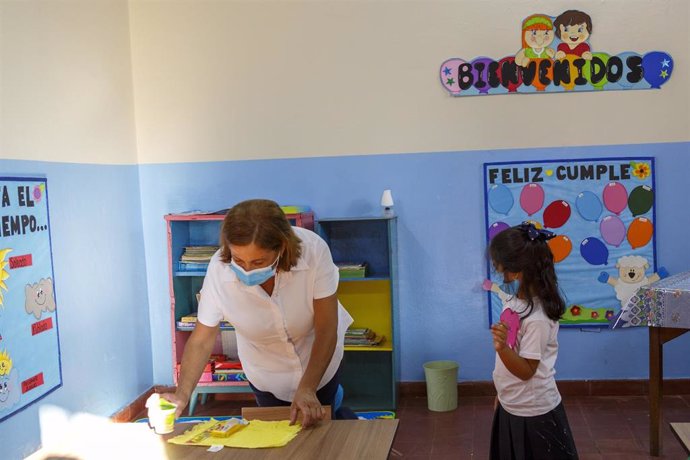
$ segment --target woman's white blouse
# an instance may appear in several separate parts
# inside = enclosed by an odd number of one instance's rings
[[[236,330],[238,354],[247,378],[259,390],[269,392],[281,400],[291,401],[309,362],[315,335],[314,326],[314,299],[326,298],[336,292],[339,279],[339,273],[326,243],[314,232],[294,226],[293,230],[302,242],[302,254],[297,263],[289,272],[277,272],[273,293],[270,297],[260,286],[246,286],[236,276],[227,263],[220,261],[220,250],[211,259],[201,292],[197,321],[214,328],[222,319],[231,322]],[[354,320],[338,301],[338,331],[336,347],[331,361],[322,378],[318,388],[322,387],[332,379],[338,369],[344,353],[344,333]]]

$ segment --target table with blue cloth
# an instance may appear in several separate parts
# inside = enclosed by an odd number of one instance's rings
[[[622,310],[618,318],[614,323],[613,328],[645,326],[649,328],[649,390],[650,412],[650,455],[659,456],[661,449],[661,438],[660,434],[662,413],[663,353],[663,344],[681,335],[690,330],[690,270],[664,279],[639,289]]]

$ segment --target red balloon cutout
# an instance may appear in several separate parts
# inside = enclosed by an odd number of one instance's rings
[[[571,214],[571,207],[566,201],[558,200],[549,204],[544,211],[543,215],[544,225],[545,228],[558,228],[564,225],[568,220]]]
[[[522,86],[522,73],[519,66],[516,65],[514,56],[507,56],[499,61],[499,65],[497,71],[497,75],[503,86],[507,88],[509,92],[516,92],[518,87]],[[504,79],[503,72],[505,68],[506,74]]]

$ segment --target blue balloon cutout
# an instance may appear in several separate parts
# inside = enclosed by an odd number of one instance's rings
[[[602,241],[595,237],[588,237],[581,242],[580,249],[581,256],[591,265],[604,265],[608,264],[608,259],[609,253],[608,249]]]
[[[514,199],[511,191],[503,184],[495,184],[490,187],[488,200],[490,205],[495,212],[507,215],[512,208],[514,203]]]
[[[644,79],[650,84],[652,88],[660,88],[669,79],[673,69],[673,61],[670,55],[664,52],[654,51],[644,55],[642,60],[643,74]]]
[[[643,87],[645,83],[640,82],[632,83],[628,81],[627,76],[628,72],[627,71],[623,73],[623,75],[617,82],[618,85],[624,88],[631,88],[634,86],[638,86],[642,83]],[[620,53],[615,56],[619,57],[622,60],[624,69],[630,68],[626,64],[627,59],[632,56],[636,56],[641,58],[640,54],[638,53],[627,51],[629,52]]]
[[[601,201],[597,195],[589,191],[583,191],[576,197],[576,207],[582,218],[588,221],[596,222],[599,218],[603,210],[603,207]]]

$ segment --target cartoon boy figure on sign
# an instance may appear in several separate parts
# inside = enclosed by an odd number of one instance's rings
[[[555,59],[560,60],[566,57],[566,55],[574,55],[588,60],[592,59],[591,49],[587,41],[592,32],[592,24],[591,17],[587,14],[581,11],[575,10],[568,10],[557,17],[554,22],[555,34],[562,42],[558,45]]]

